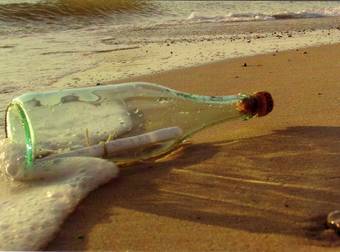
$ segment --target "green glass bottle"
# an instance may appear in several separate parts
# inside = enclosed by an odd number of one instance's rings
[[[177,91],[159,85],[148,83],[126,83],[122,84],[60,90],[38,93],[26,93],[16,98],[9,104],[6,114],[6,134],[12,143],[25,147],[25,153],[26,167],[31,167],[36,160],[44,160],[55,157],[78,156],[92,156],[108,158],[119,163],[127,163],[159,156],[172,150],[187,137],[204,128],[231,119],[249,119],[255,116],[263,116],[269,113],[273,107],[273,101],[271,95],[266,92],[259,92],[253,95],[211,96],[201,96]]]

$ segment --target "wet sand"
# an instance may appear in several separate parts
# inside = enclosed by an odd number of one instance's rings
[[[304,251],[337,250],[340,245],[340,239],[331,230],[325,230],[325,220],[328,212],[340,208],[340,178],[339,173],[340,153],[340,119],[339,112],[340,74],[340,44],[302,49],[229,60],[201,66],[171,71],[134,79],[162,84],[179,90],[209,95],[226,95],[241,92],[250,93],[261,90],[271,91],[275,102],[274,111],[266,117],[245,122],[240,121],[228,122],[203,131],[192,138],[192,143],[172,158],[155,163],[146,163],[122,169],[120,177],[91,193],[67,220],[56,237],[46,249],[51,250],[150,250],[154,251],[173,250],[199,251],[214,250],[251,251],[280,251],[297,249]],[[246,61],[248,67],[242,67]]]

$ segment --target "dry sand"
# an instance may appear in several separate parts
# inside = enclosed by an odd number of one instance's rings
[[[225,61],[197,67],[172,71],[150,76],[143,76],[136,79],[162,84],[179,90],[209,95],[225,95],[241,92],[250,93],[261,90],[266,90],[272,93],[275,103],[274,111],[266,117],[245,122],[228,122],[203,131],[191,139],[193,143],[171,160],[155,163],[149,163],[123,168],[120,177],[90,194],[68,219],[55,239],[47,249],[52,250],[149,250],[158,251],[169,250],[204,251],[208,250],[253,251],[277,251],[297,249],[306,251],[339,250],[340,240],[332,231],[324,229],[325,218],[328,212],[340,208],[340,118],[339,111],[340,97],[340,44],[281,52]],[[249,66],[243,67],[244,61]]]

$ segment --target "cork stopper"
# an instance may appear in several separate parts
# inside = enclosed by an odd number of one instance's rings
[[[257,114],[259,117],[264,116],[270,113],[273,109],[274,104],[273,99],[270,93],[265,91],[261,91],[254,94],[253,96],[257,101]]]
[[[249,97],[244,99],[240,105],[240,112],[254,116],[256,115],[260,117],[264,116],[268,114],[272,111],[274,104],[272,97],[270,93],[265,91],[260,91],[262,92],[257,92]]]

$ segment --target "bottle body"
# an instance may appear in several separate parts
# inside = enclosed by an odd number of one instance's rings
[[[7,109],[6,118],[6,132],[11,141],[26,146],[26,159],[29,166],[36,160],[48,156],[67,152],[122,138],[131,137],[165,128],[176,127],[180,129],[181,133],[172,139],[140,147],[135,147],[131,150],[118,152],[111,158],[115,161],[122,162],[130,162],[146,159],[157,156],[169,151],[184,139],[199,130],[213,124],[230,119],[241,118],[250,118],[258,113],[256,108],[254,112],[251,96],[243,95],[213,97],[209,96],[201,96],[180,92],[158,85],[147,83],[128,83],[122,84],[72,89],[40,93],[28,93],[14,99]]]

